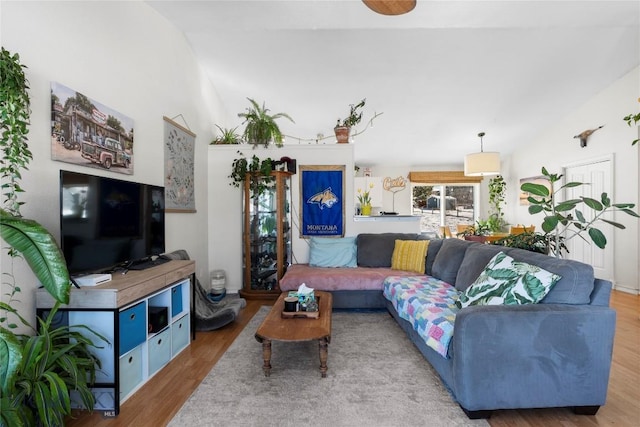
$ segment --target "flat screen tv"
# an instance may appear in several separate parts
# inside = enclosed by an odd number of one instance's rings
[[[60,206],[61,246],[71,275],[77,275],[111,271],[115,268],[129,268],[134,264],[164,253],[165,249],[165,234],[164,187],[61,170],[60,175]]]

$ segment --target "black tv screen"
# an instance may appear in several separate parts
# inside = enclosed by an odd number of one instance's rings
[[[119,266],[125,267],[129,264],[165,253],[165,234],[164,187],[60,170],[60,206],[61,244],[70,274],[75,275],[87,273],[106,272]]]

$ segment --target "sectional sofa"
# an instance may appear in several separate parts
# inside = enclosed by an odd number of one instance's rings
[[[522,250],[455,239],[432,239],[428,241],[423,274],[393,269],[389,257],[395,256],[390,241],[423,239],[420,235],[383,234],[358,235],[353,241],[355,248],[355,263],[339,267],[291,266],[281,282],[282,290],[296,289],[302,279],[311,288],[333,292],[342,306],[357,308],[385,307],[439,375],[451,394],[470,418],[485,418],[497,409],[568,407],[581,414],[594,414],[605,403],[612,355],[616,316],[609,306],[611,282],[594,278],[592,266],[574,261],[560,259]],[[513,287],[506,297],[502,288],[490,289],[485,282],[500,277],[509,268],[503,268],[506,259],[528,283],[534,283],[530,297],[541,298],[537,303],[516,304],[522,297]],[[542,271],[551,282],[543,292],[533,275]]]

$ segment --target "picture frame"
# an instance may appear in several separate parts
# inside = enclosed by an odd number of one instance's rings
[[[526,178],[521,178],[519,181],[519,189],[525,183],[532,183],[542,185],[548,188],[550,192],[553,191],[550,181],[540,174],[539,176],[528,177]],[[528,198],[531,193],[519,191],[519,205],[526,206],[530,205]]]
[[[52,160],[64,162],[129,175],[134,175],[134,123],[133,119],[75,90],[56,82],[51,82],[51,156]]]
[[[343,237],[345,230],[345,165],[300,165],[299,169],[300,195],[300,238],[321,237]]]
[[[196,213],[195,199],[194,154],[196,134],[167,117],[163,117],[164,123],[164,154],[165,212],[174,213]]]

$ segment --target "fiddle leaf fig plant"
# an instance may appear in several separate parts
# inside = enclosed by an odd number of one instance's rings
[[[631,113],[623,118],[623,119],[627,124],[629,127],[637,125],[640,123],[640,113],[634,113],[636,114]],[[632,141],[632,146],[636,144],[640,139],[634,139],[636,140]],[[640,98],[638,98],[638,102],[640,102]]]
[[[600,222],[609,224],[619,229],[626,229],[624,225],[604,217],[605,213],[614,212],[621,212],[640,219],[640,217],[633,209],[636,204],[626,203],[612,203],[607,193],[603,192],[599,200],[581,196],[580,198],[563,201],[558,201],[559,194],[563,189],[576,187],[589,184],[578,182],[569,182],[556,188],[557,184],[561,181],[563,175],[549,173],[544,166],[541,173],[550,183],[551,190],[544,185],[532,183],[525,183],[521,185],[521,190],[530,194],[527,199],[530,204],[528,211],[533,215],[542,213],[544,217],[542,224],[542,230],[554,240],[554,247],[561,249],[555,252],[557,257],[561,257],[562,246],[560,241],[564,236],[564,241],[579,237],[587,241],[582,234],[586,232],[590,239],[597,247],[604,249],[607,243],[605,235],[596,225]],[[585,209],[591,210],[590,215],[585,215]]]

